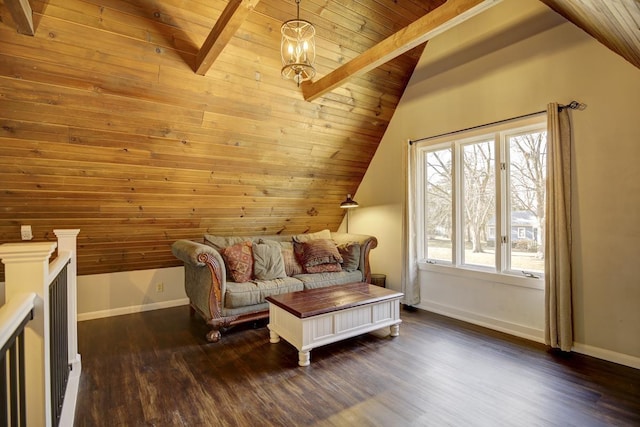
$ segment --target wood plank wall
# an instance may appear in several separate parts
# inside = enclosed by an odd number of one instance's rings
[[[18,34],[5,4],[0,0],[0,243],[20,241],[20,224],[31,224],[36,240],[55,240],[53,229],[79,228],[79,275],[157,268],[181,265],[170,253],[170,244],[179,238],[200,239],[205,232],[215,234],[298,233],[338,227],[345,212],[338,206],[347,193],[355,192],[382,137],[423,47],[416,49],[310,103],[303,101],[299,87],[280,78],[280,23],[295,16],[295,2],[282,0],[262,0],[205,76],[196,75],[193,70],[196,53],[225,6],[227,1],[135,0],[29,0],[34,11],[35,37]],[[318,27],[318,76],[324,75],[443,2],[377,1],[332,2],[303,0],[301,15]]]

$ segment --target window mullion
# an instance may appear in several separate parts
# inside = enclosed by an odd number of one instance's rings
[[[453,186],[452,190],[453,196],[453,228],[453,237],[452,241],[453,249],[453,265],[459,266],[464,263],[464,241],[460,245],[460,240],[464,234],[461,229],[463,222],[462,218],[464,205],[463,202],[464,194],[462,188],[462,161],[462,148],[460,142],[455,142],[453,146],[454,154],[454,159],[452,168],[453,180]]]
[[[501,132],[496,134],[496,169],[498,172],[496,175],[496,229],[499,230],[495,239],[496,243],[496,271],[503,272],[507,271],[508,253],[510,242],[509,224],[508,212],[510,208],[509,204],[508,189],[508,165],[509,161],[505,135]]]

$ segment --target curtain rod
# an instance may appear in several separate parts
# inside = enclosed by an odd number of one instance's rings
[[[531,113],[514,117],[493,122],[486,124],[471,127],[454,131],[444,133],[427,137],[420,138],[415,140],[409,140],[409,145],[426,140],[432,139],[444,136],[451,135],[472,130],[494,125],[518,119],[521,119],[541,114],[546,112],[548,110],[543,110]],[[558,106],[558,111],[561,111],[566,108],[571,109],[577,109],[582,110],[587,106],[574,100],[566,105],[562,105],[562,104]]]

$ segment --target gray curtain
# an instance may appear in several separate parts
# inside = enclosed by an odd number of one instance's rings
[[[420,286],[418,278],[417,249],[416,221],[415,217],[416,213],[415,198],[415,176],[416,170],[415,147],[411,144],[407,142],[407,147],[404,151],[403,158],[403,171],[405,179],[405,185],[403,209],[403,221],[402,278],[401,282],[404,295],[403,304],[410,305],[417,305],[420,301]]]
[[[558,103],[550,103],[547,108],[548,126],[547,143],[547,175],[545,237],[545,338],[546,344],[564,351],[570,351],[573,343],[572,294],[571,237],[571,132],[568,112],[566,108],[559,110]]]

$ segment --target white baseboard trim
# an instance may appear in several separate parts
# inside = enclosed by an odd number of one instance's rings
[[[459,308],[428,301],[422,301],[416,307],[432,312],[480,326],[506,333],[536,342],[544,343],[544,331],[533,328],[527,326],[506,321],[459,309]]]
[[[71,364],[72,369],[70,371],[64,398],[62,410],[60,417],[59,426],[66,427],[73,427],[74,425],[76,405],[81,373],[81,357],[78,353],[75,360]]]
[[[572,351],[600,359],[623,365],[637,369],[640,369],[640,358],[633,356],[604,349],[580,343],[573,343]]]
[[[148,304],[110,309],[83,313],[78,313],[77,320],[82,321],[129,314],[174,307],[189,304],[189,298],[182,298],[180,299],[160,302]]]
[[[458,308],[427,301],[423,301],[415,307],[480,326],[495,330],[544,344],[544,331],[513,323],[507,322],[497,319],[458,309]],[[637,369],[640,369],[640,358],[625,354],[580,343],[574,343],[571,351]]]

